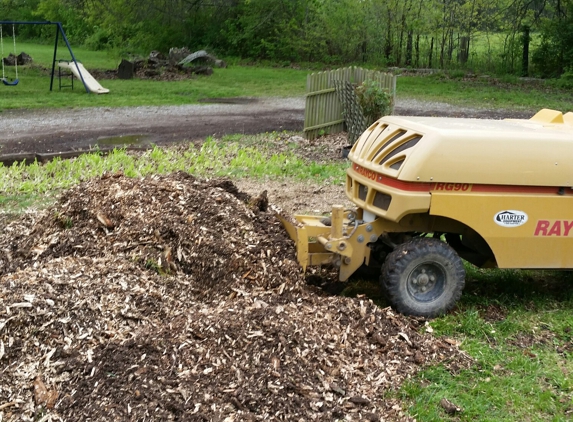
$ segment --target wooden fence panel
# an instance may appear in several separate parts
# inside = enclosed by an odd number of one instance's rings
[[[343,107],[339,99],[332,81],[337,80],[347,81],[354,84],[360,84],[366,80],[372,80],[377,82],[391,93],[394,104],[396,92],[396,77],[391,74],[354,67],[347,67],[325,72],[320,72],[307,75],[307,87],[304,130],[307,139],[311,140],[323,134],[336,133],[343,131],[344,127]]]

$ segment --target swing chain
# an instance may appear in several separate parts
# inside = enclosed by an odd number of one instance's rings
[[[2,62],[2,80],[5,80],[5,74],[4,59],[3,38],[2,29],[2,25],[0,25],[0,50],[1,56],[0,54],[0,59]]]
[[[15,70],[16,80],[18,80],[18,59],[16,47],[15,27],[15,24],[12,25],[13,35],[14,54],[15,58]]]

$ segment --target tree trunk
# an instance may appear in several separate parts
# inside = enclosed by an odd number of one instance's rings
[[[446,36],[442,36],[441,44],[440,49],[440,59],[439,57],[440,67],[442,69],[444,69],[445,59],[445,48],[447,39]]]
[[[522,32],[523,53],[522,58],[522,62],[521,77],[525,77],[529,76],[529,46],[531,38],[530,37],[530,28],[527,24],[522,27],[523,34]]]
[[[385,47],[384,52],[385,50],[385,56],[387,61],[390,62],[393,50],[392,42],[391,21],[392,15],[391,17],[391,13],[389,10],[388,15],[387,31],[386,38]]]
[[[420,39],[420,35],[418,34],[416,38],[415,47],[415,66],[418,67],[420,66],[419,57],[420,57],[419,44]]]
[[[453,55],[454,45],[454,39],[453,28],[450,33],[448,45],[448,61],[451,65]]]
[[[469,56],[469,52],[470,38],[466,36],[460,38],[460,50],[459,59],[460,63],[464,65],[467,63]]]
[[[430,50],[429,57],[428,68],[432,69],[432,63],[434,44],[434,37],[432,37],[431,40]]]
[[[365,63],[368,61],[368,50],[367,48],[368,44],[365,38],[364,40],[361,44],[362,62]]]
[[[412,64],[412,60],[413,40],[413,34],[411,30],[409,30],[407,36],[406,54],[405,61],[405,65],[407,66],[411,66]]]
[[[402,19],[400,31],[399,42],[397,57],[397,65],[400,66],[401,64],[402,57],[401,57],[403,49],[403,41],[406,23],[406,20],[405,11],[402,15]]]

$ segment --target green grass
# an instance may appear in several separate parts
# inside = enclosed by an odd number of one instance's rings
[[[65,88],[58,90],[58,80],[55,78],[53,91],[49,92],[50,80],[49,73],[34,69],[23,69],[19,70],[20,82],[17,87],[2,87],[4,95],[0,96],[0,109],[76,107],[105,106],[110,107],[152,105],[177,105],[197,103],[201,98],[248,97],[275,96],[279,97],[300,96],[304,95],[305,74],[301,71],[286,69],[281,70],[258,68],[233,68],[229,69],[216,69],[212,76],[200,76],[189,80],[168,82],[136,79],[130,80],[99,80],[100,84],[110,90],[110,94],[100,95],[87,94],[79,82],[75,81],[75,89]]]
[[[0,109],[37,108],[104,106],[111,107],[149,105],[176,105],[197,103],[200,98],[277,96],[275,97],[302,97],[305,93],[306,72],[302,70],[249,67],[233,67],[225,69],[215,69],[214,74],[183,81],[121,80],[100,80],[101,85],[111,90],[109,95],[87,95],[77,80],[74,91],[66,87],[59,92],[56,78],[54,91],[49,91],[50,79],[49,72],[33,68],[20,68],[20,84],[15,87],[2,87],[4,95],[0,96]],[[509,108],[535,111],[545,107],[566,111],[571,110],[570,91],[566,89],[557,89],[543,82],[522,82],[509,78],[499,80],[477,78],[472,80],[434,76],[399,76],[397,86],[397,98],[411,98],[427,101],[440,101],[456,105],[481,108]]]
[[[478,270],[468,265],[468,278],[466,290],[455,312],[433,321],[434,335],[451,337],[461,342],[461,348],[476,360],[471,368],[453,374],[441,366],[430,367],[409,382],[397,393],[409,405],[409,413],[422,421],[562,421],[571,420],[573,413],[573,363],[571,359],[573,351],[573,313],[573,288],[569,273],[496,270]],[[443,397],[463,408],[463,412],[454,416],[447,415],[438,403]]]
[[[568,272],[500,270],[479,270],[468,264],[466,289],[456,309],[448,315],[432,320],[433,336],[453,338],[461,343],[461,349],[475,360],[469,369],[450,371],[441,365],[428,367],[389,396],[401,398],[409,415],[423,421],[568,421],[573,419],[573,316],[573,274]],[[360,279],[350,283],[342,294],[349,296],[364,294],[382,306],[387,306],[377,282]],[[449,416],[439,404],[444,397],[463,409],[461,413]]]
[[[75,57],[84,64],[86,68],[113,69],[117,67],[121,59],[112,52],[100,51],[92,51],[81,47],[71,46]],[[17,53],[25,52],[33,58],[34,63],[46,67],[51,67],[54,53],[54,46],[52,43],[48,44],[42,44],[21,42],[17,42],[16,49]],[[71,60],[71,56],[65,43],[60,41],[58,45],[56,60]],[[6,55],[10,52],[14,52],[11,44],[7,47],[5,44],[4,49]]]
[[[15,87],[2,87],[3,93],[0,97],[0,109],[78,107],[103,106],[108,107],[150,105],[175,105],[195,103],[202,98],[275,96],[280,97],[301,97],[305,94],[306,76],[312,71],[251,66],[234,66],[224,69],[215,69],[214,74],[181,81],[125,80],[100,80],[103,86],[111,90],[107,95],[87,95],[77,80],[75,91],[68,88],[59,91],[56,78],[54,91],[49,92],[51,64],[54,46],[28,43],[19,43],[16,51],[25,51],[33,57],[35,65],[19,68],[20,84]],[[449,77],[442,73],[430,76],[399,76],[397,86],[397,98],[412,98],[428,101],[441,101],[462,106],[490,108],[508,108],[535,111],[544,107],[567,111],[571,109],[569,89],[557,89],[554,84],[537,81],[521,81],[514,77],[488,78],[477,77],[472,79],[462,78],[462,71],[451,71]],[[111,53],[90,51],[82,48],[74,47],[74,54],[89,69],[115,69],[120,59]],[[69,54],[65,46],[59,46],[58,58],[69,59]],[[7,68],[8,76],[13,77],[13,69]],[[37,65],[47,68],[42,71]]]
[[[104,106],[109,107],[151,105],[176,105],[196,103],[203,98],[275,96],[280,97],[304,96],[306,72],[292,69],[277,69],[253,67],[234,67],[214,70],[214,74],[210,76],[201,76],[181,81],[159,81],[135,79],[131,80],[100,80],[101,85],[111,90],[107,95],[87,95],[80,82],[76,80],[74,91],[69,88],[58,89],[57,72],[55,78],[53,91],[49,92],[53,45],[18,44],[17,51],[25,51],[33,57],[35,63],[31,66],[19,66],[20,83],[13,87],[2,87],[0,98],[0,111],[4,109],[74,107]],[[88,69],[115,69],[120,59],[103,52],[94,52],[79,48],[74,48],[74,55]],[[70,59],[66,48],[59,47],[58,58]],[[7,75],[11,80],[15,75],[15,68],[6,68]]]
[[[520,81],[515,78],[491,78],[451,79],[440,74],[432,76],[399,76],[397,84],[397,98],[410,98],[431,101],[439,101],[461,106],[482,108],[517,109],[535,111],[544,108],[550,108],[566,112],[573,109],[570,90],[564,89],[556,89],[543,81]]]
[[[318,163],[305,160],[296,155],[297,144],[288,144],[288,137],[278,133],[253,136],[234,136],[220,140],[209,139],[198,148],[191,144],[185,149],[155,148],[137,155],[118,148],[107,155],[97,152],[82,155],[77,158],[68,160],[56,159],[45,164],[35,162],[28,165],[24,163],[16,163],[9,167],[0,165],[0,207],[12,211],[34,205],[41,205],[43,200],[54,196],[61,191],[90,178],[98,177],[107,172],[122,172],[129,177],[140,177],[152,174],[164,174],[179,171],[185,171],[202,177],[227,176],[236,178],[247,177],[262,179],[269,178],[285,178],[303,180],[311,176],[318,181],[328,181],[339,184],[344,180],[347,163]],[[280,148],[282,142],[284,147]]]

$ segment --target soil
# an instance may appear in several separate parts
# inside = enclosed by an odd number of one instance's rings
[[[304,98],[222,98],[218,99],[204,99],[202,105],[144,107],[32,110],[7,110],[0,114],[0,155],[27,154],[38,154],[85,150],[95,146],[104,147],[129,145],[146,147],[151,144],[162,145],[186,140],[200,142],[208,136],[218,137],[237,133],[252,134],[278,131],[302,131],[304,122]],[[443,116],[499,119],[504,118],[530,118],[535,111],[463,108],[442,103],[398,99],[395,110],[396,115]]]

